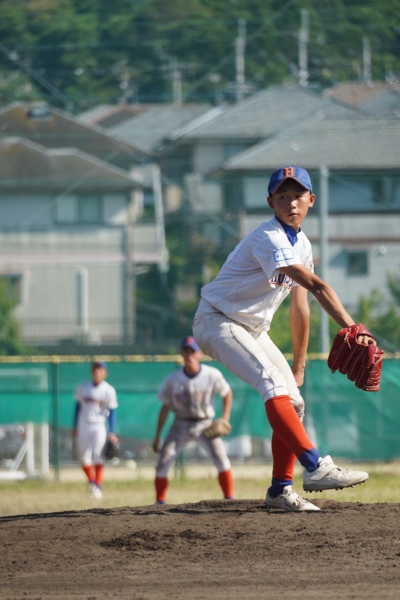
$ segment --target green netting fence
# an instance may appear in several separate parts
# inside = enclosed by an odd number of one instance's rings
[[[384,359],[380,392],[368,393],[358,390],[343,374],[331,374],[324,359],[309,360],[302,393],[306,401],[306,429],[321,452],[353,460],[391,460],[400,458],[400,387],[399,380],[400,358]],[[0,363],[0,427],[20,423],[48,423],[50,427],[51,462],[56,466],[76,460],[70,434],[75,404],[73,393],[80,382],[90,378],[91,357],[37,357],[11,360],[2,359]],[[155,395],[165,377],[178,367],[177,357],[108,357],[107,361],[109,369],[108,381],[116,388],[119,405],[117,413],[117,434],[123,441],[127,457],[155,459],[149,451],[161,405]],[[262,400],[254,390],[218,364],[210,362],[224,373],[234,393],[231,440],[246,436],[254,440],[268,441],[271,435]],[[255,442],[253,446],[253,457],[261,452]],[[222,406],[217,398],[217,415]]]

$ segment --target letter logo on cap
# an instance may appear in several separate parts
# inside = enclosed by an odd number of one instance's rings
[[[294,177],[294,171],[293,167],[286,167],[288,168],[284,168],[284,177],[286,178],[290,177]]]

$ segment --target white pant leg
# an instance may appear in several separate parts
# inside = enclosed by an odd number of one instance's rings
[[[267,332],[262,332],[256,339],[257,342],[265,352],[284,377],[285,379],[288,390],[288,394],[290,397],[293,405],[300,419],[303,420],[304,416],[304,401],[299,391],[292,371],[285,357],[269,336]]]
[[[230,470],[231,466],[230,461],[227,455],[225,447],[221,438],[217,437],[211,440],[207,438],[202,434],[195,439],[201,447],[205,450],[212,460],[219,473],[220,472],[224,472]]]
[[[226,367],[234,374],[257,390],[265,401],[273,397],[283,395],[289,395],[288,385],[284,376],[267,354],[266,349],[244,327],[229,319],[221,313],[216,311],[206,313],[195,317],[193,332],[197,343],[204,352],[218,361]]]
[[[175,419],[168,433],[161,450],[156,466],[156,477],[167,477],[170,469],[185,444],[190,441],[193,437],[190,432],[190,428],[194,425],[190,422],[175,418]]]
[[[84,466],[103,464],[103,451],[106,441],[106,436],[107,436],[105,424],[92,424],[84,423],[78,425],[78,451],[81,463]]]

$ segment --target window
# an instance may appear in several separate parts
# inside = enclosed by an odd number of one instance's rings
[[[99,223],[102,219],[102,214],[101,197],[97,195],[93,195],[87,194],[79,197],[79,219],[81,223]]]
[[[55,214],[56,212],[56,223],[63,223],[67,224],[72,223],[76,223],[78,219],[78,200],[77,196],[73,195],[68,195],[64,196],[61,196],[56,199]]]
[[[61,196],[56,199],[55,212],[55,219],[58,224],[99,223],[103,221],[103,209],[102,196],[95,194],[86,194],[72,195]]]
[[[364,275],[368,275],[368,255],[367,251],[351,251],[347,253],[347,275],[351,276]]]
[[[4,290],[7,296],[15,302],[15,304],[20,304],[22,300],[22,274],[0,274],[0,293]]]

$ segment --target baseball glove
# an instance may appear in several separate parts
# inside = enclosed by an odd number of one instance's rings
[[[231,426],[229,422],[224,419],[220,418],[213,421],[210,426],[203,430],[203,434],[209,439],[212,439],[216,437],[229,435],[231,430]]]
[[[104,455],[107,460],[111,460],[115,458],[119,458],[120,454],[120,445],[119,443],[117,444],[113,442],[109,439],[107,439],[104,449]]]
[[[373,338],[370,332],[361,324],[355,325],[341,329],[335,337],[328,359],[328,366],[333,373],[337,370],[343,374],[347,375],[348,379],[355,382],[356,387],[366,391],[379,391],[382,363],[382,359],[384,352],[377,347],[374,343],[367,345],[357,341],[358,335],[367,335]]]

